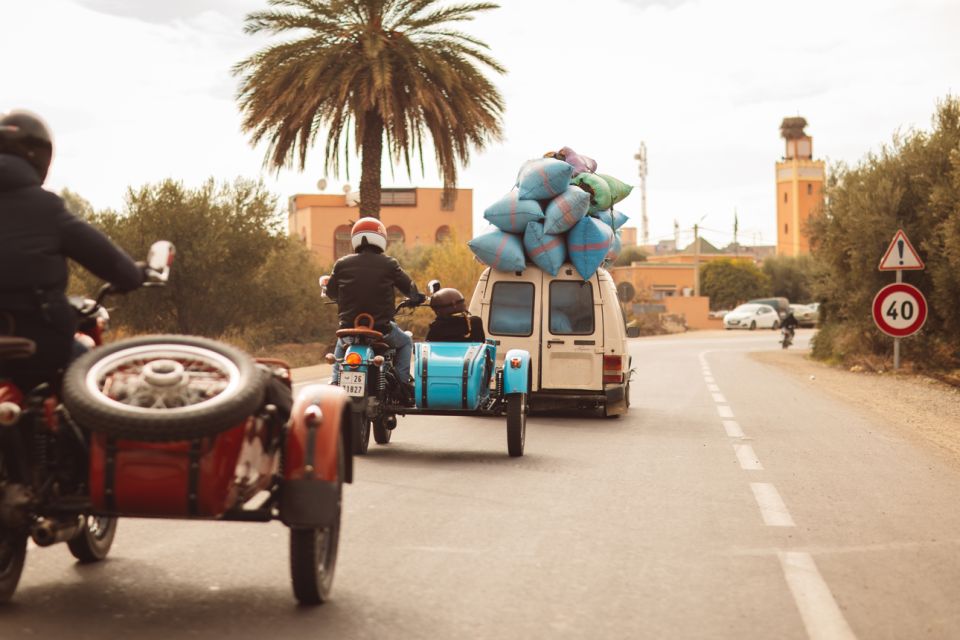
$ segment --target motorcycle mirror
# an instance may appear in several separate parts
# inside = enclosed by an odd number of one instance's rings
[[[155,280],[161,282],[166,282],[169,277],[169,271],[174,259],[175,253],[175,247],[171,242],[162,240],[153,243],[149,250],[147,258],[147,266],[152,272]]]
[[[441,283],[437,278],[428,282],[427,289],[429,294],[432,295],[441,289]]]
[[[329,275],[322,275],[318,280],[319,285],[321,289],[321,295],[325,297],[326,295],[327,284],[328,284],[330,277]]]

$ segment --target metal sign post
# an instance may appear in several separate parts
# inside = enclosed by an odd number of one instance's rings
[[[900,338],[911,335],[920,329],[926,319],[927,307],[925,299],[920,291],[911,285],[903,283],[903,270],[924,270],[924,264],[902,229],[898,229],[877,268],[881,271],[896,271],[896,282],[883,288],[875,297],[873,307],[874,320],[880,330],[894,338],[894,370],[900,369]]]

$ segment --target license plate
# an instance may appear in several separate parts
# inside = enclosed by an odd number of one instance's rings
[[[354,372],[342,371],[340,374],[339,385],[349,396],[356,397],[362,397],[366,395],[366,372]]]

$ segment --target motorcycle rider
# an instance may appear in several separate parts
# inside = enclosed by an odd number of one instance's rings
[[[781,326],[784,333],[786,333],[788,338],[791,342],[794,337],[796,328],[800,325],[792,310],[787,312],[787,314],[783,321]]]
[[[429,326],[425,341],[460,342],[485,342],[485,336],[481,318],[472,315],[467,311],[463,295],[457,290],[453,288],[444,288],[439,290],[431,296],[430,305],[437,317]]]
[[[326,297],[338,302],[339,328],[352,328],[358,315],[364,312],[374,317],[373,329],[383,333],[383,341],[396,349],[395,370],[409,400],[413,398],[413,387],[410,371],[412,340],[395,322],[394,288],[406,295],[416,305],[422,304],[426,297],[417,291],[415,284],[396,259],[384,254],[387,244],[386,228],[379,219],[371,217],[359,218],[351,230],[351,243],[355,253],[339,258],[326,285]],[[344,356],[345,344],[338,338],[335,354],[338,363]],[[334,364],[333,383],[339,382],[339,364]]]
[[[145,270],[98,230],[69,212],[60,197],[42,188],[52,159],[53,143],[49,129],[39,117],[24,110],[0,114],[0,268],[0,334],[28,338],[36,342],[36,352],[30,358],[0,362],[0,376],[9,377],[25,392],[46,381],[57,385],[60,373],[74,354],[74,334],[78,319],[65,294],[68,279],[67,258],[75,261],[98,277],[111,283],[118,292],[133,290],[144,282]]]

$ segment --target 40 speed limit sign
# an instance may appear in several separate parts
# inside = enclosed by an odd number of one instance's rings
[[[878,328],[885,333],[896,338],[906,337],[918,331],[923,325],[927,316],[927,303],[922,293],[914,286],[901,282],[890,284],[882,288],[876,295],[873,302],[873,317]]]

